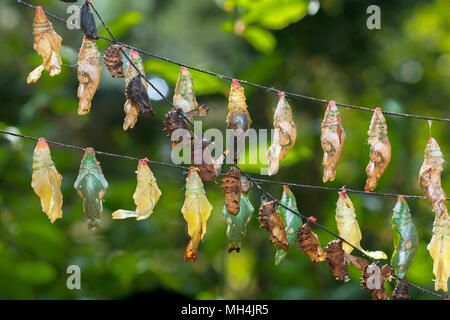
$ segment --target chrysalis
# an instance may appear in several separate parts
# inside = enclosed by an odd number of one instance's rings
[[[346,135],[343,127],[338,109],[334,101],[330,101],[327,107],[322,124],[321,135],[321,145],[324,153],[322,162],[324,169],[323,182],[331,181],[335,180],[336,170],[343,151]]]
[[[385,287],[385,281],[389,279],[392,273],[393,269],[388,266],[389,265],[384,265],[380,271],[379,267],[374,264],[369,265],[363,273],[362,285],[365,290],[369,292],[374,300],[386,300],[388,299]]]
[[[241,172],[235,167],[231,167],[229,171],[227,172],[222,180],[221,187],[223,192],[225,196],[225,202],[226,210],[230,213],[234,215],[238,215],[240,208],[241,184]]]
[[[112,215],[112,219],[122,219],[134,217],[138,220],[146,219],[152,214],[153,210],[161,195],[161,191],[158,187],[155,177],[147,164],[148,159],[144,159],[139,161],[137,173],[137,185],[133,198],[136,205],[136,210],[134,211],[122,210],[122,209],[115,211]]]
[[[298,248],[309,256],[312,262],[321,262],[325,260],[325,253],[320,243],[316,234],[312,232],[309,224],[305,223],[305,224],[298,228],[297,232]]]
[[[34,27],[34,44],[33,46],[35,50],[43,59],[43,64],[38,67],[30,73],[27,79],[27,83],[37,82],[41,76],[43,70],[45,69],[52,76],[58,75],[61,72],[62,62],[59,52],[61,48],[62,38],[56,33],[41,6],[37,6],[36,9],[33,27]]]
[[[90,10],[88,2],[89,3],[93,2],[91,1],[93,0],[86,0],[84,4],[82,5],[80,13],[80,25],[81,29],[87,38],[91,40],[95,40],[99,39],[99,37],[94,17]]]
[[[198,247],[201,240],[206,232],[206,223],[211,213],[212,207],[207,198],[203,186],[203,184],[198,173],[198,168],[194,167],[191,167],[186,181],[186,187],[185,200],[181,212],[188,225],[188,234],[191,238],[185,250],[185,263],[190,259],[196,260]]]
[[[366,172],[368,176],[365,187],[365,191],[374,191],[377,185],[379,180],[389,164],[391,157],[391,146],[388,137],[387,126],[386,121],[380,108],[376,108],[374,111],[370,126],[368,133],[369,137],[368,141],[370,146],[370,162],[366,168]]]
[[[193,132],[190,130],[188,125],[185,120],[181,117],[179,112],[177,108],[172,108],[167,114],[165,118],[165,129],[170,137],[172,137],[173,133],[179,130],[184,130],[179,135],[178,139],[172,142],[172,148],[174,148],[181,143],[181,147],[182,146],[187,143],[191,142],[194,136]]]
[[[433,272],[435,276],[435,290],[443,289],[446,293],[448,289],[447,284],[450,273],[450,216],[442,217],[436,216],[433,228],[433,235],[431,240],[427,247],[428,250],[433,260]]]
[[[45,139],[39,139],[33,155],[33,168],[32,181],[31,185],[35,193],[40,197],[42,210],[45,212],[52,223],[57,219],[62,217],[62,211],[63,197],[60,189],[61,185],[62,177],[57,170],[52,160],[49,147]]]
[[[413,223],[408,205],[405,200],[404,196],[399,196],[396,204],[393,210],[392,223],[392,227],[394,235],[394,252],[391,259],[391,264],[395,271],[395,274],[401,279],[405,277],[409,266],[414,256],[418,246],[418,237],[416,229]]]
[[[293,119],[291,107],[285,98],[285,93],[279,93],[280,98],[274,115],[274,125],[275,131],[273,143],[265,155],[268,159],[268,175],[270,176],[277,173],[281,161],[289,152],[293,147],[295,143],[297,134],[295,123]]]
[[[397,282],[397,284],[393,292],[392,293],[392,299],[395,300],[409,300],[410,296],[409,291],[408,281],[405,276],[404,278],[403,278]]]
[[[329,242],[326,248],[326,263],[329,265],[333,272],[333,276],[338,280],[342,281],[347,282],[349,281],[347,264],[345,260],[344,250],[343,250],[341,240],[334,240]]]
[[[83,200],[83,209],[85,214],[88,219],[88,229],[94,229],[99,226],[103,209],[102,203],[104,195],[108,186],[108,184],[103,175],[100,163],[96,160],[94,148],[86,148],[84,156],[81,162],[80,170],[74,186],[80,196]]]
[[[125,74],[126,88],[126,95],[128,95],[128,87],[131,82],[135,77],[139,76],[141,81],[146,90],[148,89],[148,83],[141,77],[139,75],[140,73],[144,75],[144,69],[142,60],[136,50],[131,50],[130,54],[130,58],[132,62],[138,69],[137,71],[133,65],[129,63]],[[139,114],[139,106],[134,103],[127,97],[127,100],[124,106],[124,110],[126,114],[123,125],[123,130],[125,131],[129,128],[133,129],[137,121]]]
[[[129,101],[136,106],[138,110],[140,115],[153,116],[156,114],[152,107],[147,91],[147,89],[144,85],[140,75],[138,75],[131,79],[126,88],[126,96]]]
[[[121,50],[121,46],[116,44],[112,44],[105,52],[103,58],[105,64],[108,70],[113,78],[124,78],[123,59],[122,60]]]
[[[232,252],[234,250],[239,253],[243,238],[245,237],[247,225],[251,218],[253,213],[254,209],[251,203],[246,194],[242,193],[240,201],[240,209],[237,215],[230,214],[227,210],[225,206],[222,211],[227,224],[227,229],[226,234],[229,241],[228,244],[228,253]]]
[[[260,208],[259,215],[260,227],[267,232],[271,233],[270,241],[274,244],[283,247],[289,246],[286,232],[284,228],[283,223],[280,216],[275,207],[275,202],[271,201],[262,204]]]
[[[280,214],[285,223],[285,230],[289,246],[294,246],[297,241],[297,235],[296,231],[300,228],[302,224],[302,220],[299,216],[294,214],[292,211],[297,212],[299,212],[296,201],[295,197],[287,185],[283,185],[283,193],[281,201],[281,205],[279,208]],[[277,246],[277,249],[275,257],[275,265],[277,265],[284,259],[288,252],[288,247],[283,247]],[[291,209],[293,211],[287,210],[283,205]]]
[[[79,102],[78,113],[80,115],[84,115],[89,113],[91,106],[91,102],[100,83],[102,69],[99,57],[99,53],[95,41],[87,39],[87,37],[84,37],[82,45],[78,55],[78,78],[79,82],[78,93]]]
[[[340,237],[341,237],[356,247],[361,250],[366,254],[374,259],[387,259],[387,255],[381,251],[376,251],[372,252],[363,250],[360,245],[362,237],[359,225],[356,219],[355,209],[350,199],[346,194],[345,190],[339,192],[339,198],[337,203],[336,214],[335,216]],[[347,244],[347,243],[343,243],[343,250],[349,254],[350,254],[354,248]]]
[[[435,139],[430,138],[425,150],[425,154],[424,161],[420,170],[419,176],[420,184],[424,193],[430,202],[431,202],[434,213],[439,217],[448,217],[448,211],[446,205],[445,206],[446,196],[441,184],[441,173],[443,169],[444,160],[443,155]]]
[[[228,111],[227,119],[228,129],[233,129],[234,131],[229,145],[229,149],[233,152],[234,157],[234,161],[237,163],[239,159],[241,150],[244,146],[245,137],[247,134],[249,129],[252,122],[249,113],[247,109],[246,99],[244,94],[244,90],[240,84],[237,80],[233,80],[231,86],[229,98]]]
[[[214,181],[219,175],[221,171],[222,165],[227,151],[222,154],[218,159],[214,160],[211,153],[214,143],[211,143],[205,139],[201,140],[196,137],[191,140],[191,159],[192,163],[195,163],[199,170],[200,176],[203,181]]]
[[[173,104],[177,107],[182,109],[184,113],[186,113],[195,109],[198,108],[198,104],[196,100],[194,88],[194,84],[193,79],[187,68],[181,66],[181,69],[177,83],[175,89],[173,99]]]

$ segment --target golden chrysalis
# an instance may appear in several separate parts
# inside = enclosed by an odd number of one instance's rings
[[[446,199],[446,195],[441,185],[441,174],[445,160],[438,144],[434,138],[430,138],[425,150],[424,161],[420,170],[419,177],[420,184],[424,193],[432,205],[433,210],[437,217],[448,217],[448,211],[445,203]]]
[[[335,180],[336,170],[343,151],[346,135],[343,127],[338,109],[334,101],[330,101],[327,107],[322,124],[321,135],[321,145],[324,153],[322,162],[324,169],[323,182],[331,181]]]
[[[42,210],[45,212],[52,223],[57,219],[62,217],[62,211],[63,197],[60,189],[61,185],[62,177],[57,170],[51,158],[50,150],[45,139],[39,139],[33,155],[33,168],[32,181],[31,185],[35,193],[40,197]]]
[[[41,76],[43,70],[46,69],[50,76],[58,75],[61,72],[62,62],[60,54],[62,39],[54,30],[51,24],[41,6],[37,6],[36,9],[33,27],[34,27],[34,43],[33,48],[43,59],[43,64],[39,66],[30,73],[27,79],[27,83],[37,82]]]
[[[431,240],[427,247],[428,250],[433,260],[433,273],[435,276],[435,291],[441,289],[447,293],[448,287],[448,278],[450,274],[450,216],[442,217],[435,216],[435,219],[433,229],[433,235]]]
[[[202,181],[198,173],[198,168],[194,167],[191,167],[186,181],[185,201],[181,211],[188,225],[188,234],[191,238],[185,250],[185,263],[190,259],[196,260],[198,248],[200,242],[206,232],[206,223],[212,211],[212,207],[206,196]]]
[[[158,186],[155,178],[147,163],[148,159],[139,160],[137,174],[137,185],[133,198],[136,205],[136,210],[134,211],[122,210],[122,209],[115,211],[112,215],[112,219],[122,219],[134,217],[138,220],[146,219],[152,214],[153,210],[161,195],[161,192]]]
[[[391,160],[391,146],[388,137],[387,126],[386,121],[380,108],[376,108],[374,111],[370,126],[368,133],[369,137],[368,141],[370,146],[370,162],[366,168],[366,172],[368,176],[365,187],[365,191],[374,191],[377,185],[379,180],[385,171]]]
[[[91,106],[91,102],[100,83],[102,69],[99,57],[99,53],[94,40],[90,40],[84,37],[82,45],[78,55],[78,75],[79,85],[77,94],[79,99],[78,115],[84,115],[89,113]]]
[[[245,138],[252,122],[248,111],[243,88],[237,80],[233,80],[231,86],[229,97],[227,121],[228,129],[234,130],[228,147],[234,156],[234,161],[238,163],[241,151],[244,146]]]
[[[285,93],[279,93],[280,98],[274,114],[274,125],[275,131],[273,143],[265,155],[268,159],[268,175],[270,176],[276,173],[279,168],[279,164],[294,146],[297,134],[295,123],[293,117],[291,108],[285,97]]]
[[[381,251],[366,251],[360,247],[360,242],[362,237],[359,225],[356,219],[356,215],[354,206],[350,199],[346,194],[345,190],[339,192],[339,198],[337,203],[336,214],[335,216],[340,237],[341,237],[350,243],[357,248],[361,250],[366,254],[374,259],[387,259],[387,255]],[[343,243],[343,250],[349,254],[353,251],[353,247],[352,247],[346,243]]]

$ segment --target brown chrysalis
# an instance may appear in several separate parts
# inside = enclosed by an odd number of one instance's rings
[[[380,271],[379,267],[374,264],[370,264],[363,273],[362,281],[362,285],[365,290],[369,292],[374,300],[388,300],[387,294],[385,288],[385,281],[389,279],[393,271],[393,269],[387,265],[384,265]]]
[[[320,243],[316,234],[311,231],[310,224],[306,223],[297,229],[297,242],[298,248],[309,256],[312,262],[320,262],[325,260],[325,253]]]
[[[226,173],[224,178],[222,179],[221,188],[225,196],[225,200],[226,210],[230,213],[234,215],[238,215],[240,208],[241,182],[241,172],[235,167],[231,167],[229,171]]]
[[[342,242],[339,240],[334,240],[329,242],[325,250],[326,254],[326,263],[329,265],[333,272],[333,276],[338,280],[342,281],[347,282],[349,281],[347,264],[345,260],[345,253],[342,247]]]
[[[123,59],[122,60],[121,50],[121,46],[116,44],[112,44],[105,52],[103,58],[105,65],[113,78],[124,78]]]
[[[348,263],[349,262],[358,269],[362,271],[365,271],[368,265],[368,263],[366,259],[358,257],[351,255],[346,252],[345,253],[345,259]]]
[[[153,116],[156,114],[151,105],[151,103],[147,93],[147,91],[141,80],[141,75],[136,75],[138,76],[133,77],[129,83],[126,88],[126,98],[130,100],[134,104],[138,107],[139,115]]]
[[[186,140],[190,141],[193,137],[193,132],[190,130],[188,125],[184,119],[180,115],[178,109],[172,107],[172,110],[168,112],[165,118],[165,129],[169,135],[167,136],[171,136],[175,131],[179,129],[184,129],[186,134],[186,135],[180,135],[177,140],[172,142],[172,148],[175,148],[179,144]],[[184,138],[188,135],[187,139]]]
[[[287,235],[283,223],[279,214],[275,207],[275,201],[271,201],[262,204],[260,208],[259,215],[260,227],[271,234],[270,241],[274,244],[280,246],[285,247],[289,246]]]
[[[397,284],[393,292],[392,293],[392,299],[395,300],[408,300],[410,297],[409,290],[408,281],[405,277],[397,282]]]

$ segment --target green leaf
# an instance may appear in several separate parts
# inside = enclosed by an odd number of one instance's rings
[[[255,24],[272,29],[281,29],[287,27],[289,24],[297,21],[304,17],[307,13],[308,1],[304,0],[262,0],[258,1],[253,1],[240,4],[241,5],[247,5],[247,12],[241,17],[246,24]]]
[[[17,265],[17,275],[18,279],[24,282],[34,285],[40,285],[48,283],[53,280],[56,276],[56,270],[52,266],[45,262],[39,261],[32,261],[30,262],[23,262]]]
[[[242,193],[240,203],[240,211],[236,216],[227,212],[225,205],[222,211],[225,219],[228,225],[227,230],[227,237],[229,241],[228,252],[235,250],[239,253],[243,238],[245,237],[247,224],[250,220],[253,213],[254,209],[251,203],[248,198],[248,196]]]
[[[279,207],[281,217],[282,217],[285,223],[285,229],[290,247],[295,245],[297,240],[297,230],[302,224],[302,219],[298,216],[293,213],[282,206]],[[299,212],[295,198],[288,186],[283,186],[283,195],[281,200],[281,204],[287,207],[296,212]],[[282,248],[278,247],[275,257],[275,265],[278,265],[284,258],[288,252],[288,248]]]
[[[256,26],[248,26],[243,33],[243,37],[257,50],[263,53],[267,54],[272,53],[276,46],[277,42],[275,38],[272,33],[260,27]]]
[[[220,93],[226,94],[229,88],[219,79],[213,76],[209,75],[193,70],[189,70],[194,80],[194,84],[196,96],[209,94]],[[144,67],[146,71],[157,74],[173,85],[177,82],[180,71],[180,67],[176,65],[163,61],[154,59],[156,60],[148,60],[144,63]]]
[[[120,39],[135,25],[139,24],[142,20],[142,14],[137,11],[131,11],[123,14],[112,21],[107,23],[109,28],[116,39]],[[109,34],[104,28],[99,31],[100,36],[101,35],[109,38]]]

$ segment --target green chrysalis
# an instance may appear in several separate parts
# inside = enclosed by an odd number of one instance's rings
[[[95,157],[95,152],[93,148],[87,148],[81,163],[79,174],[74,185],[74,187],[83,200],[83,209],[85,214],[88,219],[88,229],[94,229],[99,226],[102,210],[103,212],[102,200],[106,191],[108,184],[104,177],[99,163]]]
[[[391,264],[394,269],[397,276],[401,279],[405,277],[409,266],[415,254],[418,244],[418,235],[415,227],[412,221],[409,207],[403,196],[399,196],[396,204],[393,210],[392,223],[392,227],[394,235],[394,252],[391,259]]]
[[[298,216],[293,213],[282,206],[279,206],[279,212],[285,223],[285,229],[287,236],[288,241],[290,246],[296,245],[297,239],[297,231],[300,226],[302,226],[302,219]],[[294,196],[289,187],[285,185],[283,188],[283,193],[281,201],[281,204],[287,207],[296,212],[299,212],[297,206],[296,200]],[[277,247],[275,258],[275,265],[278,265],[284,258],[288,252],[288,248]]]
[[[235,250],[239,253],[243,238],[245,237],[247,224],[250,220],[253,214],[254,208],[245,193],[241,193],[240,210],[237,215],[229,214],[225,205],[222,212],[226,221],[228,225],[226,234],[229,241],[228,248],[229,253]]]

